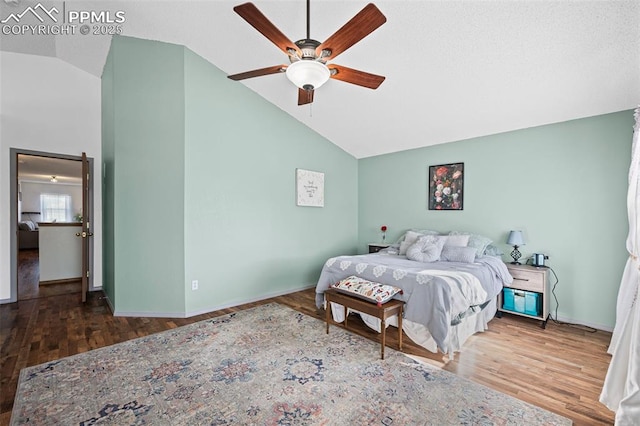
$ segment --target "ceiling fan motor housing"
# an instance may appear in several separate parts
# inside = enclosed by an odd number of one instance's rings
[[[291,62],[293,62],[297,59],[312,59],[314,60],[318,59],[316,52],[316,48],[321,44],[319,41],[311,39],[302,39],[295,42],[296,46],[299,48],[302,53],[302,57],[300,58],[296,57],[299,55],[295,55],[295,57],[291,56],[290,57]]]

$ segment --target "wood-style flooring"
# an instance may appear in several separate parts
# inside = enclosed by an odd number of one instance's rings
[[[18,250],[18,300],[25,300],[64,294],[79,293],[82,291],[81,280],[71,282],[42,285],[39,284],[40,277],[39,270],[39,249]]]
[[[610,358],[606,351],[611,335],[601,331],[593,333],[575,327],[548,322],[546,330],[541,329],[537,321],[506,314],[501,319],[495,318],[490,322],[488,331],[472,336],[454,360],[449,362],[440,354],[433,354],[416,345],[405,336],[403,343],[403,352],[422,357],[428,362],[458,375],[572,419],[576,425],[613,424],[614,415],[597,401],[599,396]],[[322,320],[324,312],[316,309],[314,288],[286,295],[185,319],[113,317],[100,291],[91,293],[85,306],[80,303],[80,293],[27,300],[0,306],[0,338],[1,346],[0,385],[0,424],[9,424],[20,369],[53,360],[240,310],[275,301]],[[349,318],[349,328],[378,342],[379,335],[369,329],[357,318]],[[395,330],[386,334],[389,347],[398,348]],[[376,350],[372,357],[380,356]]]

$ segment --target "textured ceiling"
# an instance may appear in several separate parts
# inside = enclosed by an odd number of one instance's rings
[[[441,1],[374,1],[388,22],[337,58],[334,63],[386,76],[385,82],[375,91],[332,80],[316,91],[314,105],[297,107],[297,90],[281,73],[230,84],[243,84],[356,157],[360,158],[634,108],[640,101],[640,1],[618,1],[490,1]],[[140,1],[133,2],[95,1],[91,2],[67,1],[64,6],[69,10],[124,10],[123,35],[186,45],[228,74],[287,63],[285,55],[231,10],[242,1]],[[110,40],[109,36],[2,36],[1,50],[57,57],[100,77]],[[311,0],[311,37],[322,42],[364,7],[367,2]],[[293,41],[305,37],[305,1],[254,1],[257,7]],[[24,0],[3,0],[0,4],[0,17],[38,3]]]

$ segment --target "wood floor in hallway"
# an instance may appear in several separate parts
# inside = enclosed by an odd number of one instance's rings
[[[67,294],[80,293],[82,288],[80,279],[68,282],[52,284],[40,285],[39,256],[39,249],[18,250],[18,300],[23,300]]]

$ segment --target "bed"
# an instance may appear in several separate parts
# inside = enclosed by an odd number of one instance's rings
[[[325,262],[316,288],[316,304],[320,309],[324,304],[324,291],[339,281],[351,276],[357,276],[374,282],[396,286],[403,290],[393,298],[406,302],[403,321],[403,331],[416,343],[434,353],[440,351],[452,357],[472,334],[486,330],[488,322],[494,317],[497,309],[497,297],[504,285],[512,283],[512,278],[500,257],[486,254],[486,246],[473,257],[462,262],[438,256],[438,260],[427,262],[412,260],[406,256],[406,251],[399,251],[397,244],[378,253],[362,255],[332,257]],[[380,321],[376,318],[360,313],[365,323],[374,330],[380,331]],[[334,320],[338,322],[344,321],[343,308],[332,309]],[[389,325],[397,326],[397,319],[388,320]]]

